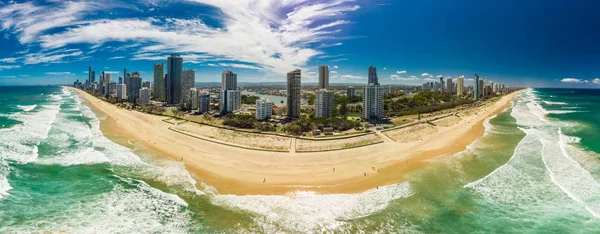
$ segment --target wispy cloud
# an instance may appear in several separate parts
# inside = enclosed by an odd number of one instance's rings
[[[339,77],[341,78],[339,79],[344,80],[360,80],[365,79],[367,78],[363,76],[353,75],[343,75]]]
[[[68,72],[47,72],[44,74],[48,75],[57,76],[65,76],[69,75],[67,76],[75,75],[74,73]]]
[[[422,73],[421,76],[424,77],[430,76],[430,74],[428,73]]]
[[[10,63],[14,63],[19,59],[17,58],[2,58],[4,59],[0,59],[0,62]]]
[[[17,69],[21,67],[20,65],[0,65],[0,71],[4,70],[13,69]]]
[[[212,6],[221,10],[221,27],[217,28],[210,27],[200,19],[183,19],[163,17],[142,19],[122,18],[114,18],[95,20],[86,18],[89,13],[107,12],[111,4],[88,2],[54,2],[53,7],[39,6],[34,3],[12,4],[0,8],[0,19],[3,23],[2,30],[8,30],[17,35],[21,44],[33,44],[41,46],[44,50],[63,48],[73,45],[88,44],[95,45],[90,50],[98,49],[107,42],[119,42],[140,44],[140,52],[171,51],[183,54],[205,54],[227,61],[255,64],[252,69],[259,67],[267,72],[283,73],[296,68],[303,68],[312,57],[325,54],[318,49],[339,45],[343,42],[330,43],[341,30],[341,26],[351,22],[344,19],[345,15],[360,8],[353,0],[327,0],[316,2],[305,0],[267,0],[263,1],[249,0],[228,1],[218,0],[189,0],[188,4],[200,3]],[[48,63],[61,63],[64,58],[81,55],[79,51],[50,56],[42,52],[25,59],[25,64]],[[132,60],[157,60],[159,55],[147,56],[140,54]],[[332,61],[342,61],[348,58],[341,58]],[[190,59],[198,63],[206,61]]]
[[[109,60],[113,60],[126,58],[123,56],[117,56],[109,58]]]
[[[395,73],[400,74],[405,74],[408,72],[405,70],[400,70],[402,71],[398,71]]]
[[[600,84],[600,78],[596,78],[592,80],[591,83],[598,84]]]

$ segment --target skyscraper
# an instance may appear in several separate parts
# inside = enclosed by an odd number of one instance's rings
[[[110,85],[111,81],[111,74],[109,73],[105,73],[104,76],[104,89],[105,89],[103,94],[105,95],[108,94],[110,95],[112,93]]]
[[[220,102],[219,109],[220,107],[220,112],[225,113],[230,112],[237,111],[241,105],[241,93],[237,89],[237,74],[227,68],[222,74],[221,93],[220,98]]]
[[[299,118],[300,114],[301,90],[301,69],[297,69],[287,73],[287,118]]]
[[[315,101],[315,116],[318,118],[327,118],[332,117],[333,113],[334,105],[334,93],[329,91],[325,89],[320,89],[320,90],[316,92]]]
[[[150,103],[150,96],[151,90],[148,88],[144,87],[144,88],[139,89],[139,99],[138,103],[142,105],[149,105]]]
[[[368,84],[380,85],[379,84],[377,74],[376,68],[374,66],[370,66],[369,68],[368,75]]]
[[[183,63],[183,59],[179,55],[175,54],[171,54],[168,58],[167,63],[167,70],[168,78],[166,81],[166,100],[167,104],[178,104],[181,102],[182,94],[182,81]]]
[[[372,84],[363,87],[363,118],[367,120],[376,119],[380,120],[384,118],[384,105],[383,107],[384,90],[381,86]]]
[[[201,113],[209,112],[210,110],[210,95],[208,94],[200,94],[199,97],[199,107],[198,111]]]
[[[319,89],[328,89],[329,79],[329,66],[327,65],[322,65],[320,66],[319,67]]]
[[[439,90],[442,94],[444,91],[444,82],[443,77],[440,77]]]
[[[229,69],[227,69],[222,73],[222,77],[221,90],[236,90],[237,88],[237,74],[233,72]]]
[[[384,90],[378,83],[377,78],[376,70],[372,65],[369,69],[369,81],[368,85],[363,87],[363,118],[367,120],[374,119],[374,118],[380,120],[384,118],[383,106]]]
[[[474,86],[473,95],[474,95],[473,98],[475,100],[479,100],[480,92],[479,84],[480,79],[478,75],[479,74],[475,74]]]
[[[165,90],[164,63],[160,63],[158,64],[154,64],[154,76],[153,83],[154,81],[153,96],[156,98],[160,100],[165,100]]]
[[[121,83],[117,85],[117,93],[116,95],[118,99],[126,99],[127,97],[126,89],[126,85]]]
[[[89,66],[88,71],[88,83],[91,83],[89,84],[93,83],[93,81],[91,77],[92,77],[92,68],[93,67]]]
[[[95,81],[96,83],[95,76],[95,72],[93,69],[91,72],[91,79],[90,83],[93,84]]]
[[[456,94],[458,96],[462,96],[464,93],[464,79],[465,78],[461,77],[457,79]]]
[[[483,97],[484,95],[484,91],[485,87],[484,83],[484,79],[479,79],[479,93],[480,97]]]
[[[142,79],[139,72],[134,71],[130,74],[127,74],[127,76],[125,80],[126,82],[127,91],[128,99],[131,102],[136,102],[139,98],[139,91],[142,87]]]
[[[454,89],[454,85],[452,79],[453,78],[447,78],[446,81],[446,92],[449,93],[453,93]]]
[[[196,88],[191,88],[188,92],[188,99],[187,103],[189,103],[189,108],[194,111],[198,109],[199,107],[199,90]]]
[[[123,84],[123,78],[121,77],[119,77],[118,82],[118,84]]]
[[[149,81],[142,81],[142,83],[141,87],[145,87],[150,89],[151,87],[151,82]]]
[[[187,69],[189,70],[184,69],[182,75],[182,90],[185,92],[181,94],[185,97],[188,97],[191,90],[191,89],[195,87],[195,70]]]

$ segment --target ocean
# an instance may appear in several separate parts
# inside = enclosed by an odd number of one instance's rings
[[[430,160],[426,166],[409,172],[406,181],[357,194],[336,194],[320,195],[305,190],[284,195],[252,195],[246,196],[222,195],[209,185],[193,186],[201,179],[187,172],[180,162],[167,159],[131,140],[116,136],[106,136],[100,130],[100,122],[105,116],[93,113],[75,93],[63,87],[0,87],[0,233],[290,233],[600,233],[600,90],[568,89],[530,89],[517,96],[514,106],[485,121],[485,135],[474,142],[463,152]]]

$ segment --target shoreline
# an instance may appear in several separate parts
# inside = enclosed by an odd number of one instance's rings
[[[157,153],[178,161],[182,159],[186,168],[197,180],[196,187],[202,187],[201,182],[211,186],[221,194],[233,194],[238,195],[261,194],[265,195],[284,194],[299,190],[321,193],[357,193],[381,186],[402,182],[405,174],[427,164],[427,160],[437,157],[451,155],[465,150],[467,146],[483,135],[485,128],[483,124],[486,118],[502,112],[512,105],[514,97],[521,91],[511,93],[494,102],[476,108],[480,113],[464,117],[452,126],[444,127],[438,126],[436,132],[427,135],[418,141],[403,143],[386,141],[382,143],[349,149],[321,152],[307,152],[299,153],[258,151],[227,146],[194,138],[169,130],[171,125],[161,120],[168,118],[118,108],[114,105],[101,100],[81,90],[70,88],[82,97],[94,112],[103,114],[107,118],[101,121],[101,131],[106,135],[118,136],[138,141]]]

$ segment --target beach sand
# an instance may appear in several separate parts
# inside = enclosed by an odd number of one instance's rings
[[[474,114],[457,118],[458,123],[436,126],[437,131],[432,131],[419,135],[419,140],[401,143],[379,134],[386,142],[367,146],[335,151],[307,153],[269,152],[238,148],[193,138],[168,129],[174,125],[161,121],[168,118],[118,108],[78,89],[72,89],[84,98],[93,111],[107,117],[101,123],[101,129],[106,135],[122,137],[141,142],[155,153],[173,158],[178,161],[182,159],[187,169],[196,176],[200,188],[202,183],[212,186],[221,194],[245,195],[250,194],[284,194],[299,190],[321,193],[356,193],[380,186],[401,182],[406,173],[426,165],[428,159],[443,156],[449,156],[462,151],[485,132],[483,124],[485,119],[501,112],[512,105],[512,99],[520,92],[514,92],[504,96],[499,100],[478,108]]]

